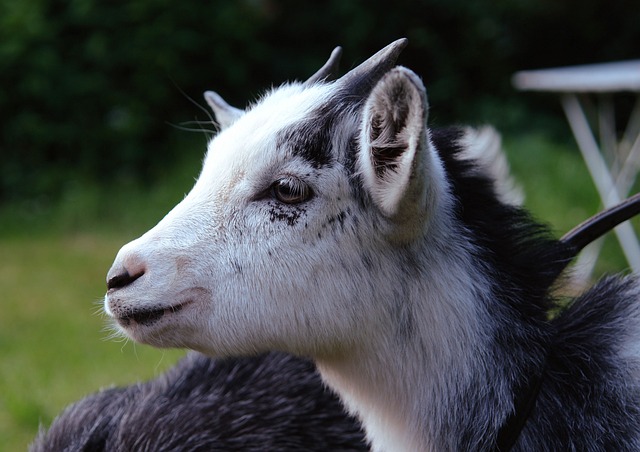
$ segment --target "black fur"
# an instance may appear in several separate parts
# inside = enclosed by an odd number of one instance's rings
[[[502,375],[511,386],[516,403],[529,395],[532,385],[539,386],[539,394],[516,446],[518,450],[638,450],[640,433],[640,366],[635,357],[625,356],[621,342],[628,338],[639,317],[638,281],[634,278],[605,280],[574,301],[567,310],[562,310],[550,294],[559,274],[573,257],[573,251],[552,236],[548,228],[534,221],[524,209],[500,203],[490,180],[476,169],[475,162],[461,159],[459,143],[463,132],[453,128],[433,131],[432,139],[444,164],[457,204],[455,214],[463,227],[461,233],[477,247],[477,262],[495,281],[492,300],[477,300],[488,305],[496,317],[494,353]],[[496,428],[478,436],[478,424],[468,419],[458,442],[460,450],[484,450],[495,446]],[[474,400],[474,394],[487,392],[487,388],[470,388],[469,401]],[[487,406],[497,403],[490,395],[481,402]]]
[[[316,169],[332,165],[336,160],[341,158],[342,152],[335,153],[335,144],[336,131],[345,117],[355,114],[362,100],[356,101],[351,97],[345,98],[345,93],[341,90],[309,114],[309,118],[278,132],[277,148],[282,149],[287,149],[294,155],[302,158],[307,161]],[[347,144],[351,152],[355,151],[356,140]],[[338,147],[342,147],[345,143],[338,143]]]
[[[554,329],[554,336],[549,353],[539,398],[533,414],[523,433],[532,450],[548,450],[548,444],[554,444],[557,450],[619,451],[640,450],[640,364],[637,359],[627,354],[629,344],[624,345],[625,341],[637,343],[637,337],[632,337],[634,325],[628,319],[638,319],[640,307],[638,300],[638,281],[634,278],[606,278],[576,300],[552,322]]]
[[[218,451],[241,450],[246,451],[287,450],[348,451],[367,450],[363,434],[357,421],[345,414],[341,404],[334,394],[324,387],[311,362],[279,353],[272,353],[252,358],[216,360],[192,352],[173,368],[157,379],[123,388],[108,389],[92,395],[70,406],[56,418],[47,432],[42,431],[31,446],[31,452],[60,451]]]
[[[468,238],[485,251],[479,258],[490,265],[502,278],[512,281],[511,288],[525,294],[526,304],[512,306],[522,312],[522,318],[546,319],[552,303],[548,296],[549,289],[558,277],[557,267],[564,267],[571,258],[569,251],[559,241],[555,239],[547,227],[533,220],[527,211],[517,206],[507,205],[499,201],[494,189],[492,180],[477,170],[475,161],[462,159],[459,155],[463,149],[458,145],[465,131],[457,128],[445,128],[432,130],[432,140],[444,164],[454,195],[458,201],[456,212],[459,221],[469,231]]]
[[[334,134],[335,122],[336,114],[328,114],[330,107],[326,106],[320,107],[317,113],[311,115],[311,119],[307,120],[295,125],[294,127],[286,128],[279,132],[277,144],[278,148],[284,148],[289,150],[293,155],[298,156],[309,162],[314,169],[319,169],[332,163],[333,157],[331,150],[331,139]]]

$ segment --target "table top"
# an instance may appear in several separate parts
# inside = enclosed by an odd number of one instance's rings
[[[596,92],[604,93],[608,92],[631,91],[640,92],[640,60],[625,61],[606,63],[535,70],[521,71],[514,74],[512,81],[515,87],[520,90],[526,90],[569,93]]]

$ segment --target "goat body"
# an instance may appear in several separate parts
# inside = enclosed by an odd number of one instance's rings
[[[211,359],[196,353],[191,353],[165,374],[154,380],[127,387],[107,389],[85,398],[69,407],[55,419],[48,431],[41,431],[31,447],[31,452],[64,451],[120,452],[133,451],[227,451],[232,450],[255,451],[275,450],[286,451],[349,451],[368,450],[357,420],[347,417],[336,395],[324,388],[312,362],[280,353],[271,353],[252,358]]]
[[[306,83],[292,83],[273,90],[245,111],[229,107],[215,92],[206,94],[222,129],[211,141],[201,173],[192,191],[156,227],[121,249],[108,275],[105,308],[130,338],[159,347],[187,347],[214,356],[250,355],[273,350],[314,358],[324,381],[338,393],[347,408],[361,419],[373,450],[486,450],[498,447],[498,432],[514,412],[522,395],[537,379],[539,392],[514,449],[518,450],[640,450],[639,327],[638,285],[634,277],[606,279],[575,300],[554,319],[549,314],[558,307],[550,294],[552,285],[570,257],[566,248],[522,209],[502,200],[486,167],[472,158],[473,136],[460,129],[431,130],[427,127],[428,107],[426,91],[418,75],[394,63],[406,41],[396,41],[336,81],[326,81],[333,68],[328,66]]]

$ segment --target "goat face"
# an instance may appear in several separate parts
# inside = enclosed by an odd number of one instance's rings
[[[334,355],[371,338],[371,326],[386,323],[401,280],[401,262],[388,263],[395,255],[393,250],[422,240],[433,221],[444,182],[441,168],[430,149],[426,125],[426,92],[419,78],[408,69],[392,66],[405,43],[403,39],[392,44],[337,81],[286,85],[275,90],[245,112],[228,107],[214,92],[205,94],[223,129],[210,143],[203,169],[192,191],[157,226],[121,249],[109,273],[105,308],[126,334],[138,341],[161,347],[186,347],[214,354],[243,354],[275,349],[315,356]]]

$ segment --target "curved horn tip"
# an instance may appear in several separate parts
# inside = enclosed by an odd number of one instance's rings
[[[342,54],[342,48],[338,45],[331,53],[329,58],[325,64],[314,74],[310,78],[306,80],[305,85],[311,85],[320,81],[329,79],[337,73],[339,68],[339,64]]]
[[[379,55],[385,54],[386,55],[392,55],[396,58],[400,53],[408,44],[408,38],[401,38],[394,41],[388,45],[378,52]]]
[[[341,78],[342,83],[345,89],[352,94],[358,96],[363,96],[367,95],[384,74],[393,68],[400,53],[408,43],[408,39],[402,38],[387,45],[358,66],[350,71]]]
[[[336,46],[332,51],[329,58],[325,64],[322,69],[326,69],[325,70],[330,73],[327,75],[334,75],[338,72],[339,68],[339,64],[343,53],[343,50],[341,46]]]
[[[389,44],[377,52],[367,60],[360,65],[360,66],[351,72],[357,72],[360,70],[365,70],[365,68],[373,68],[381,65],[386,70],[390,69],[395,63],[402,50],[408,45],[408,38],[401,38]]]
[[[409,41],[408,42],[408,38],[403,38],[400,38],[392,42],[389,46],[401,46],[401,48],[403,48],[407,46]]]
[[[329,59],[329,61],[333,61],[337,63],[341,57],[343,52],[343,50],[341,46],[336,46],[331,53]]]

